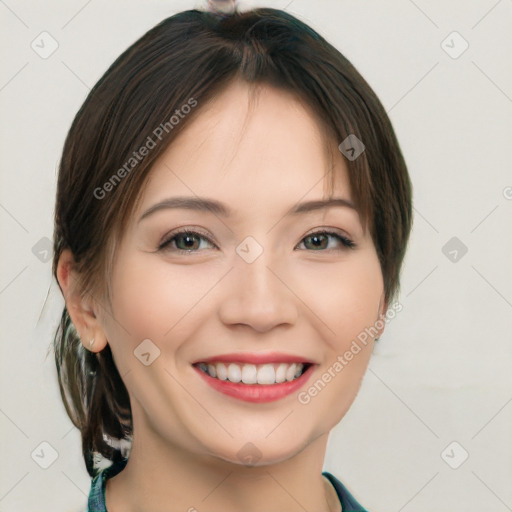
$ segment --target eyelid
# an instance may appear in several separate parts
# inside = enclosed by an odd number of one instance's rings
[[[165,249],[165,245],[169,243],[176,235],[186,233],[195,234],[199,235],[208,241],[212,245],[216,248],[218,248],[217,244],[214,241],[212,236],[201,229],[193,226],[184,226],[176,228],[169,232],[164,235],[158,245],[157,251]],[[180,251],[180,248],[175,250]],[[191,252],[197,252],[196,250]]]
[[[351,241],[353,241],[351,236],[345,231],[339,228],[327,226],[319,226],[321,227],[316,227],[311,230],[311,231],[306,233],[304,236],[305,237],[309,236],[313,234],[327,232],[325,233],[329,233],[331,232],[343,237]]]
[[[339,228],[329,227],[323,226],[314,228],[305,234],[295,246],[294,251],[300,244],[304,243],[304,239],[316,234],[338,237],[340,242],[344,247],[340,249],[330,249],[333,250],[354,249],[358,245],[353,241],[352,237],[343,230]],[[203,238],[217,249],[220,249],[214,241],[212,236],[200,228],[192,226],[183,226],[174,229],[163,236],[158,246],[157,251],[164,250],[175,236],[187,233],[187,234],[198,235]],[[196,252],[202,252],[197,250],[191,251],[175,248],[177,252],[191,253]],[[328,252],[331,250],[320,250],[318,251],[311,251],[314,252]]]
[[[332,249],[334,250],[353,249],[357,248],[357,244],[354,242],[353,238],[344,231],[338,228],[328,227],[320,227],[316,228],[304,235],[300,241],[295,247],[303,243],[304,239],[317,234],[339,237],[340,242],[342,243],[343,247],[342,249]],[[314,252],[329,252],[324,250],[325,251],[311,251]]]

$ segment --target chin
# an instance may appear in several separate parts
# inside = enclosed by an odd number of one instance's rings
[[[254,440],[250,441],[250,436],[244,436],[245,440],[234,439],[229,442],[229,446],[217,447],[210,447],[210,455],[227,463],[245,467],[263,467],[276,464],[290,459],[294,457],[304,450],[314,439],[309,439],[302,442],[294,435],[290,434],[285,437],[292,442],[288,445],[284,445],[283,440],[277,438],[273,440],[267,439],[253,438]]]

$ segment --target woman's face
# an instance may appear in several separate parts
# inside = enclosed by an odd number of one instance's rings
[[[230,462],[266,464],[292,457],[339,422],[356,396],[371,353],[373,339],[369,336],[364,346],[356,337],[378,319],[380,300],[384,305],[382,273],[370,233],[364,234],[357,211],[344,203],[322,208],[300,208],[302,204],[324,200],[324,182],[330,167],[320,129],[313,117],[288,93],[263,85],[254,110],[248,113],[249,86],[235,81],[206,107],[156,162],[140,202],[121,242],[112,277],[112,312],[100,318],[116,364],[130,395],[136,438],[149,436],[198,455],[211,455]],[[352,201],[343,155],[337,154],[335,164],[336,186],[332,197]],[[170,205],[178,197],[196,201],[202,198],[222,204],[225,211]],[[223,367],[229,380],[272,382],[292,379],[301,369],[290,364],[308,362],[306,373],[298,379],[274,384],[227,383]],[[208,376],[196,364],[208,360],[217,377]],[[353,241],[354,247],[346,246],[342,239]],[[187,236],[185,230],[200,233]]]

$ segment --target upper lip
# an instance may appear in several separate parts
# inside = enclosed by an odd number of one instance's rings
[[[223,354],[201,359],[192,364],[203,363],[213,363],[217,362],[255,364],[278,363],[304,363],[313,364],[314,362],[300,355],[281,353],[280,352],[252,353],[244,352],[246,353],[235,353]]]

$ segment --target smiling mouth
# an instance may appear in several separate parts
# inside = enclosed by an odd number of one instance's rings
[[[230,363],[226,364],[221,362],[215,363],[216,362],[208,363],[200,362],[192,365],[209,376],[218,380],[251,385],[272,385],[294,381],[304,374],[311,365],[310,363],[274,363],[260,364]]]

